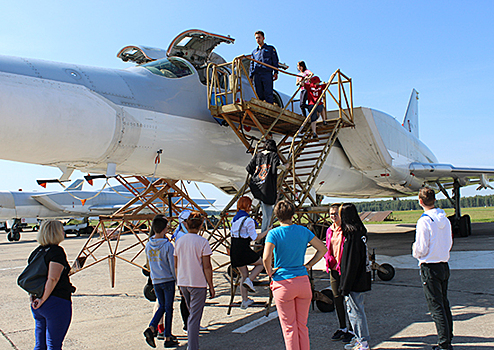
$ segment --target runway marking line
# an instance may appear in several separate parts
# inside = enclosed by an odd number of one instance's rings
[[[278,313],[279,312],[275,311],[266,316],[268,317],[264,316],[259,319],[255,320],[236,329],[232,331],[232,333],[243,334],[244,334],[255,328],[264,324],[276,318],[278,318]]]

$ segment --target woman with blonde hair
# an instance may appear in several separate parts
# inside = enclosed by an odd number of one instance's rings
[[[248,291],[255,293],[253,282],[257,276],[263,269],[262,261],[258,253],[254,252],[250,246],[251,241],[260,240],[265,237],[269,229],[263,232],[258,235],[255,226],[255,221],[248,216],[251,209],[252,200],[246,196],[242,196],[237,203],[237,213],[232,221],[231,234],[231,243],[230,256],[232,268],[237,268],[242,276],[241,283],[241,291],[242,299],[241,308],[245,309],[255,302],[248,297]],[[254,267],[249,275],[248,265],[253,265]]]
[[[62,349],[62,344],[71,322],[72,312],[71,294],[76,291],[70,282],[69,275],[70,267],[68,263],[64,249],[58,245],[63,241],[65,236],[62,223],[55,220],[50,220],[42,223],[41,227],[37,235],[37,240],[40,245],[32,252],[28,260],[28,263],[32,261],[37,254],[43,249],[46,253],[44,260],[48,268],[47,279],[43,294],[40,299],[32,295],[30,296],[32,313],[35,320],[35,334],[36,342],[34,350],[51,349],[55,350]]]

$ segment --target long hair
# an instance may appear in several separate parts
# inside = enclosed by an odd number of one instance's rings
[[[367,231],[360,218],[357,210],[354,204],[350,203],[345,203],[341,205],[339,210],[339,214],[341,221],[341,226],[343,234],[346,238],[357,233],[359,233],[364,236],[366,236]]]
[[[298,64],[302,69],[302,72],[305,72],[307,69],[306,63],[303,61],[299,61]]]

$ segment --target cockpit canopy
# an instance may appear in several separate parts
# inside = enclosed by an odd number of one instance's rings
[[[235,39],[194,29],[195,30],[188,30],[178,35],[170,44],[167,51],[161,49],[142,46],[126,46],[117,53],[117,56],[125,62],[129,61],[134,62],[140,65],[165,58],[180,57],[189,62],[197,69],[204,67],[210,62],[221,63],[225,62],[223,58],[213,52],[214,48],[221,43],[233,43]]]
[[[151,73],[163,76],[167,78],[179,78],[194,74],[193,73],[193,69],[190,67],[188,62],[180,58],[176,57],[172,57],[168,58],[165,58],[143,64],[141,67],[148,69]]]
[[[218,45],[224,42],[229,44],[233,43],[235,39],[228,37],[210,33],[200,30],[193,29],[184,32],[178,35],[171,43],[167,51],[167,57],[182,57],[188,61],[197,68],[205,66],[209,61],[217,61],[219,57],[224,61],[219,55],[213,53],[214,48]]]
[[[138,64],[142,64],[160,59],[166,57],[166,51],[158,48],[154,48],[142,46],[126,46],[117,53],[117,57],[121,59],[125,62],[129,61],[134,62]]]

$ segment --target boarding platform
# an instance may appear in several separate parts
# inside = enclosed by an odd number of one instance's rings
[[[251,61],[256,61],[248,56],[239,56],[229,63],[210,63],[207,70],[208,106],[212,116],[230,127],[244,145],[249,153],[256,154],[262,141],[271,138],[276,141],[280,160],[285,165],[277,180],[279,199],[287,199],[296,205],[297,210],[293,223],[301,224],[321,235],[325,227],[329,226],[329,208],[321,205],[321,198],[314,192],[314,186],[320,172],[324,165],[341,129],[347,127],[354,127],[352,89],[351,79],[338,70],[331,75],[315,105],[324,104],[323,116],[333,116],[324,122],[317,122],[317,137],[314,137],[311,128],[311,116],[317,111],[314,107],[306,118],[295,107],[295,99],[301,88],[301,83],[288,101],[284,100],[275,92],[273,104],[259,100],[247,70]],[[227,246],[225,254],[229,254],[229,242],[230,220],[236,212],[234,207],[238,199],[249,192],[249,175],[245,182],[222,212],[210,238],[210,243],[213,250],[218,251],[221,246]],[[238,274],[234,277],[234,269],[230,267],[230,301],[227,313],[230,314],[237,288],[241,282]],[[313,289],[313,300],[332,306],[332,302],[328,296]],[[263,219],[259,212],[260,204],[253,209],[253,214],[259,222]],[[265,314],[269,314],[272,297],[270,289]],[[336,110],[331,113],[326,111],[332,100],[336,104]],[[282,74],[287,74],[294,77],[298,76],[268,65]]]

